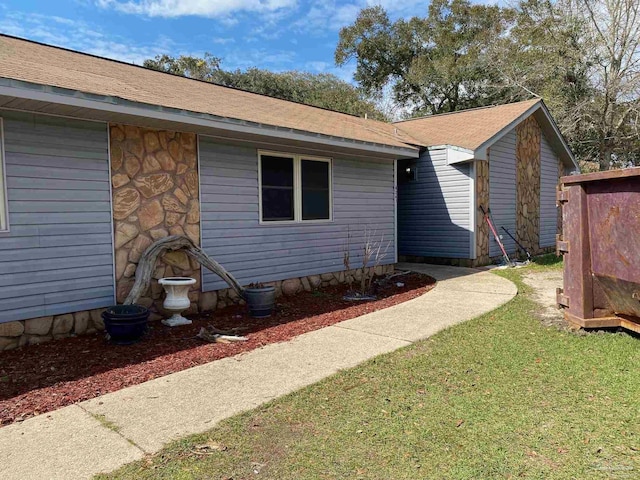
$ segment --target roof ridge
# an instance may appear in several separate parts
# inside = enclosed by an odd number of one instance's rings
[[[520,103],[527,103],[531,102],[534,103],[542,101],[542,97],[537,97],[532,99],[509,103],[488,105],[450,112],[444,112],[436,114],[432,114],[400,120],[391,122],[393,125],[401,123],[409,122],[426,119],[447,116],[488,109],[497,108],[516,105]]]
[[[153,72],[159,74],[169,75],[173,77],[201,83],[217,87],[259,96],[306,107],[313,108],[346,116],[351,118],[383,123],[391,126],[394,123],[368,118],[360,117],[360,116],[327,108],[296,101],[284,99],[266,94],[254,92],[236,87],[228,86],[208,81],[154,69],[121,60],[109,58],[56,45],[49,44],[30,39],[7,34],[0,32],[0,37],[21,41],[66,52],[85,56],[104,61],[117,63],[126,66],[142,69],[148,72]]]

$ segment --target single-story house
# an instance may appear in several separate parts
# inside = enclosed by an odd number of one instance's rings
[[[286,293],[344,280],[343,251],[349,244],[353,268],[357,267],[365,227],[390,246],[379,268],[387,272],[397,260],[395,222],[395,162],[401,158],[418,158],[420,149],[410,137],[391,124],[307,106],[7,36],[0,36],[0,137],[2,142],[0,220],[0,349],[99,329],[101,309],[124,299],[132,286],[139,257],[154,240],[172,234],[185,234],[245,285],[254,282],[274,283]],[[234,299],[225,283],[181,252],[169,252],[153,276],[191,276],[198,280],[190,293],[192,313],[225,305]],[[140,302],[158,313],[164,291],[156,282]]]
[[[124,299],[134,283],[136,266],[143,252],[155,240],[172,234],[186,235],[245,285],[254,282],[272,283],[285,294],[343,281],[350,276],[343,264],[344,251],[349,248],[353,267],[358,265],[365,228],[390,248],[378,268],[388,272],[399,259],[397,181],[411,165],[419,165],[418,182],[429,173],[423,162],[436,152],[431,142],[408,122],[393,124],[362,118],[146,69],[141,67],[0,34],[0,350],[101,329],[101,310]],[[192,302],[189,313],[210,310],[237,300],[224,282],[179,251],[166,253],[154,272],[154,279],[176,275],[193,277],[197,280],[189,294]],[[139,303],[149,307],[157,319],[160,315],[163,291],[156,281]],[[476,175],[450,155],[443,168],[459,169],[471,199]],[[488,155],[451,142],[443,151],[474,156],[472,164],[486,163]],[[433,203],[446,214],[449,203]],[[461,228],[473,233],[476,229],[460,221]]]
[[[561,224],[561,216],[556,204],[556,187],[559,177],[579,169],[575,158],[542,100],[537,99],[504,105],[473,109],[397,122],[396,126],[425,146],[418,159],[402,159],[398,163],[398,247],[401,260],[468,265],[482,265],[502,256],[501,250],[481,210],[490,212],[495,227],[508,254],[523,254],[517,242],[533,255],[554,249]]]

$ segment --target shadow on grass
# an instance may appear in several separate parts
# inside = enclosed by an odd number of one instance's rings
[[[549,254],[542,255],[532,258],[532,263],[537,266],[556,267],[561,267],[563,263],[563,256],[556,256],[554,252]]]

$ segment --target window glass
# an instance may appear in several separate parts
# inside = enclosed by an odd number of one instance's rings
[[[262,204],[262,221],[277,221],[294,220],[294,174],[293,159],[268,155],[262,155],[261,160]]]
[[[301,159],[302,199],[302,220],[309,220],[330,219],[330,213],[329,162],[308,160]]]

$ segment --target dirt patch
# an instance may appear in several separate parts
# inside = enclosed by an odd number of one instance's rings
[[[192,325],[173,328],[166,327],[158,322],[152,323],[142,342],[128,346],[115,346],[108,343],[102,335],[82,336],[0,353],[0,425],[4,425],[166,375],[215,360],[250,351],[268,344],[286,341],[298,335],[404,302],[422,295],[435,286],[435,280],[425,275],[413,273],[395,278],[377,289],[378,300],[362,303],[343,300],[347,287],[343,285],[331,287],[314,292],[304,292],[293,297],[278,298],[275,314],[268,318],[256,319],[249,316],[245,306],[235,305],[195,318]],[[237,329],[238,333],[248,337],[248,341],[240,343],[218,344],[205,343],[196,337],[200,328],[211,324],[220,329]],[[401,282],[405,285],[399,288],[396,282]]]
[[[567,328],[562,312],[556,305],[556,288],[563,286],[563,274],[561,270],[554,270],[552,271],[530,272],[523,276],[524,281],[533,291],[531,296],[541,307],[537,314],[545,326],[555,326],[563,329]]]

